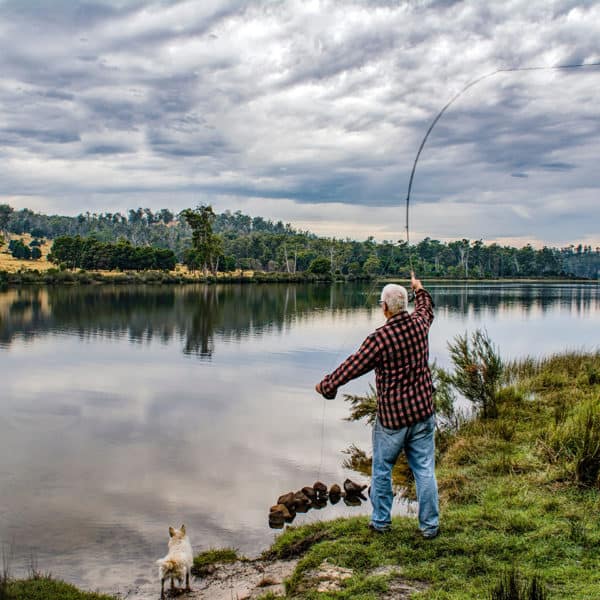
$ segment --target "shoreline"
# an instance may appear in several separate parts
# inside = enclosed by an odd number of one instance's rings
[[[148,285],[241,284],[291,283],[302,284],[342,284],[359,282],[381,284],[408,280],[408,277],[361,277],[325,274],[321,275],[305,272],[290,274],[284,272],[220,273],[216,275],[193,275],[179,271],[134,271],[114,272],[71,270],[62,270],[52,268],[45,270],[32,269],[15,271],[0,270],[0,287],[31,286],[29,285],[48,286],[63,285],[68,286],[91,285],[126,285],[141,284]],[[494,284],[562,284],[573,283],[589,285],[600,285],[600,280],[587,279],[572,277],[559,278],[555,277],[541,278],[526,277],[522,278],[458,279],[423,277],[423,281],[429,284],[479,285]]]

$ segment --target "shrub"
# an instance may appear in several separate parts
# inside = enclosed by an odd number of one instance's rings
[[[455,388],[477,407],[481,409],[483,418],[492,418],[497,416],[497,392],[503,372],[503,364],[486,331],[476,330],[469,339],[467,333],[463,336],[456,336],[453,342],[448,344],[455,371],[451,377],[451,381]]]

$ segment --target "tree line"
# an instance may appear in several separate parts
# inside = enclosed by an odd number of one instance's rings
[[[79,236],[60,236],[54,240],[48,259],[53,262],[68,268],[77,268],[89,270],[174,270],[176,263],[176,257],[172,250],[147,246],[133,246],[128,240],[121,240],[116,243],[101,242],[93,237],[83,238]]]
[[[520,248],[466,239],[444,242],[429,238],[410,246],[403,241],[376,242],[372,236],[363,241],[319,237],[312,233],[295,229],[290,224],[228,211],[218,214],[207,204],[175,214],[166,208],[155,212],[147,208],[130,209],[127,213],[86,213],[73,217],[35,213],[29,209],[13,210],[9,205],[0,205],[0,231],[55,239],[62,236],[92,238],[97,242],[112,244],[128,241],[132,246],[153,247],[172,251],[179,262],[185,262],[192,270],[215,271],[232,271],[236,269],[290,273],[308,272],[340,274],[353,277],[392,276],[406,276],[412,268],[427,277],[462,278],[550,277],[571,276],[597,278],[600,272],[600,247],[578,244],[560,248],[545,247],[539,250],[529,244]]]

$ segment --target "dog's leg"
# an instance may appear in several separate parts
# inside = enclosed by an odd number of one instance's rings
[[[189,570],[186,570],[186,588],[185,588],[188,593],[189,591],[190,593],[191,589],[189,582]]]
[[[165,578],[161,578],[161,600],[165,600],[164,587]]]
[[[172,576],[170,580],[171,584],[171,590],[173,591],[175,588],[174,582],[174,578]]]

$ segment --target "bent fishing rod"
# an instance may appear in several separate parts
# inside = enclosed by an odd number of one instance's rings
[[[472,87],[484,80],[492,77],[500,73],[534,71],[557,70],[564,70],[596,67],[600,67],[600,62],[593,62],[589,63],[583,63],[548,66],[516,67],[510,68],[503,68],[490,72],[471,81],[466,85],[448,101],[435,117],[431,123],[424,136],[418,149],[412,168],[409,180],[406,201],[406,240],[409,253],[409,259],[412,270],[412,257],[410,251],[409,220],[409,209],[412,187],[417,165],[422,152],[430,134],[440,119],[449,107],[459,98]]]

